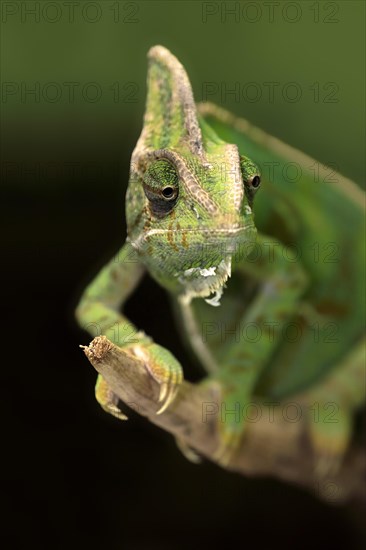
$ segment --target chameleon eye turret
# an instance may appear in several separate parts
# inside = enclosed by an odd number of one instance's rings
[[[255,195],[260,186],[261,182],[261,178],[259,170],[255,163],[250,159],[246,157],[241,155],[240,158],[240,164],[246,196],[251,207],[252,206]]]
[[[173,209],[179,194],[178,175],[173,165],[168,160],[162,159],[150,162],[143,176],[143,190],[149,202],[149,206],[153,215],[161,217],[167,214]]]

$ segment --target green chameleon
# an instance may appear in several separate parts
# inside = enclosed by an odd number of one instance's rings
[[[189,80],[181,63],[163,46],[155,46],[149,50],[148,89],[143,129],[132,155],[126,202],[127,238],[117,257],[109,262],[86,289],[77,308],[77,320],[93,334],[96,327],[113,342],[143,359],[147,370],[161,386],[157,414],[162,414],[172,402],[183,378],[182,367],[172,354],[135,327],[120,311],[146,271],[171,294],[186,340],[208,373],[201,383],[219,385],[224,419],[218,419],[220,439],[214,458],[225,466],[245,435],[246,420],[229,413],[236,407],[253,401],[253,395],[279,400],[301,396],[311,406],[317,406],[318,421],[309,421],[308,432],[317,457],[328,465],[339,462],[350,440],[354,411],[364,400],[365,317],[364,302],[364,193],[351,181],[248,123],[211,104],[195,105]],[[96,398],[104,409],[118,418],[125,418],[117,406],[117,398],[100,375],[96,387]],[[252,209],[255,195],[255,223]]]

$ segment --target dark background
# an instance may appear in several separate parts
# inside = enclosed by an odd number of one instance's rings
[[[91,338],[74,324],[73,311],[83,287],[125,240],[124,201],[130,155],[141,129],[145,98],[146,54],[150,46],[161,42],[181,60],[190,75],[196,99],[211,99],[320,160],[338,166],[338,170],[362,185],[364,178],[364,27],[365,5],[363,1],[302,2],[76,2],[73,9],[66,2],[1,2],[1,54],[2,218],[6,225],[1,233],[3,289],[2,403],[4,407],[2,486],[8,514],[2,534],[11,536],[5,548],[125,548],[129,549],[231,547],[292,545],[319,548],[359,548],[364,540],[361,509],[351,505],[334,506],[278,481],[266,479],[255,480],[228,473],[211,464],[191,465],[178,451],[172,438],[135,415],[123,424],[103,413],[94,400],[95,374],[78,346]],[[202,374],[189,360],[173,327],[165,293],[147,278],[126,307],[130,318],[183,361],[187,378],[197,380]],[[240,97],[227,92],[236,88]]]

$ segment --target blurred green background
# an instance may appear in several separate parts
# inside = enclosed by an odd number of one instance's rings
[[[5,230],[0,232],[5,298],[1,308],[10,335],[2,362],[12,367],[5,370],[3,404],[11,416],[4,429],[11,452],[2,469],[12,530],[12,548],[22,548],[34,541],[38,548],[113,547],[130,549],[177,548],[258,544],[306,545],[315,548],[360,548],[364,539],[360,509],[350,506],[331,507],[296,488],[274,480],[254,480],[230,474],[210,464],[195,467],[179,454],[171,437],[136,416],[123,425],[101,412],[93,398],[95,374],[77,347],[90,339],[76,327],[72,313],[82,288],[102,264],[119,248],[125,238],[124,199],[131,153],[141,130],[145,99],[146,53],[151,46],[159,43],[170,49],[186,67],[197,100],[210,99],[323,162],[337,166],[339,171],[364,186],[365,156],[364,111],[365,75],[364,1],[237,2],[161,1],[122,2],[109,0],[96,2],[1,2],[1,169],[3,198],[0,205]],[[190,362],[174,330],[164,291],[147,278],[127,306],[127,312],[135,322],[184,361],[186,377],[193,380],[202,375]],[[27,351],[25,361],[5,355],[18,348]]]
[[[321,161],[336,163],[340,171],[360,183],[364,182],[364,161],[365,139],[363,128],[365,76],[364,1],[316,2],[215,2],[179,1],[106,2],[2,2],[2,129],[6,136],[3,160],[64,163],[83,160],[101,162],[109,160],[121,162],[128,158],[140,130],[145,99],[146,53],[151,46],[159,43],[170,49],[182,62],[190,75],[196,99],[211,99]],[[66,170],[60,180],[66,187],[70,182]],[[47,177],[38,180],[46,187],[51,187]],[[238,96],[230,92],[236,87]]]

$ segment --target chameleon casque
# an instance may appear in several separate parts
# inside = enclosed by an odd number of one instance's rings
[[[320,422],[309,422],[308,432],[317,457],[327,465],[339,462],[350,440],[354,411],[364,400],[365,317],[364,300],[364,193],[354,183],[248,123],[211,104],[195,105],[189,80],[181,63],[163,46],[154,46],[148,53],[147,103],[142,133],[133,152],[126,201],[127,239],[119,253],[119,261],[111,260],[84,291],[77,309],[77,317],[81,327],[98,326],[116,345],[131,349],[136,356],[143,359],[149,372],[161,386],[157,414],[163,414],[173,401],[183,377],[182,367],[172,354],[135,327],[120,310],[146,271],[172,295],[185,338],[208,373],[202,384],[220,384],[222,401],[228,411],[253,400],[254,395],[279,400],[305,395],[307,403],[319,405]],[[246,419],[239,422],[229,413],[219,425],[220,443],[216,452],[216,460],[225,466],[245,435]],[[100,374],[96,386],[96,398],[107,412],[123,419],[115,396]],[[296,178],[287,176],[289,163],[297,166]],[[107,331],[117,323],[124,327],[123,333]]]

